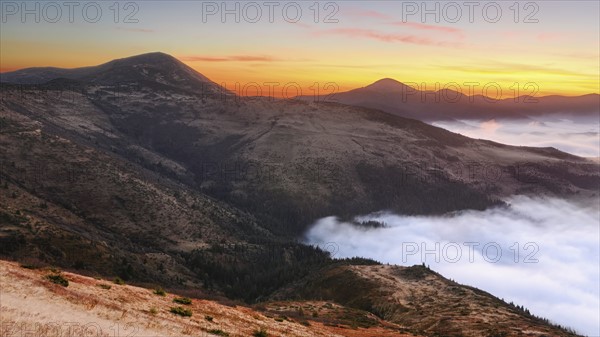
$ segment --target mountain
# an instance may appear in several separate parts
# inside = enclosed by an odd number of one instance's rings
[[[203,85],[214,85],[165,54],[153,54],[112,61],[75,78],[56,78],[41,84],[1,83],[0,113],[0,254],[5,258],[59,266],[86,273],[120,277],[132,282],[154,283],[173,288],[202,288],[205,292],[252,303],[291,298],[296,282],[310,282],[312,275],[324,278],[330,269],[379,264],[368,260],[332,260],[326,250],[297,243],[304,232],[318,218],[335,215],[346,218],[386,209],[406,214],[438,214],[467,209],[482,209],[503,204],[503,198],[516,194],[554,195],[583,198],[598,194],[598,163],[549,148],[516,147],[469,138],[414,120],[371,109],[326,102],[319,103],[265,98],[244,98],[229,94],[206,94]],[[324,300],[323,293],[307,292],[302,300]],[[365,311],[360,300],[346,303],[346,307]],[[344,283],[335,279],[329,286],[344,289]],[[415,326],[431,337],[435,331]],[[420,308],[407,307],[413,318]],[[343,300],[332,292],[331,299]],[[391,316],[399,324],[409,324]],[[372,308],[371,314],[383,314]]]
[[[453,90],[445,89],[434,91],[422,91],[392,79],[383,79],[364,87],[328,96],[312,97],[299,97],[299,99],[310,101],[328,101],[382,110],[395,115],[427,121],[432,121],[458,119],[473,119],[482,120],[510,118],[527,119],[531,117],[546,115],[558,115],[576,117],[593,117],[597,119],[600,112],[600,95],[594,94],[572,97],[558,96],[532,97],[528,95],[498,100],[480,95],[468,96]]]
[[[180,89],[189,90],[197,93],[216,94],[230,94],[228,91],[173,57],[164,53],[156,52],[111,61],[97,66],[70,69],[52,68],[29,68],[0,74],[0,82],[18,84],[43,84],[60,79],[65,79],[78,81],[93,85],[127,86],[134,85],[153,88],[158,85],[174,86]]]
[[[371,91],[386,93],[400,93],[407,92],[412,89],[408,86],[400,82],[390,78],[386,78],[375,82],[365,87],[366,90]]]

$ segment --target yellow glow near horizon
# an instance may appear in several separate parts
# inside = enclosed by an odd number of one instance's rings
[[[386,74],[367,70],[347,72],[340,70],[321,71],[310,66],[301,67],[296,64],[294,75],[280,71],[285,65],[272,66],[263,64],[259,67],[265,73],[259,73],[252,71],[244,72],[243,70],[247,65],[239,65],[232,67],[228,64],[214,66],[204,64],[199,66],[192,61],[189,65],[215,82],[223,85],[239,94],[254,95],[255,91],[254,87],[257,83],[261,88],[263,95],[267,96],[269,88],[273,86],[273,82],[277,83],[274,96],[283,98],[282,86],[296,84],[302,88],[304,95],[313,95],[315,83],[320,85],[321,94],[331,93],[331,84],[329,91],[325,90],[325,86],[333,82],[338,89],[338,93],[366,86],[383,78],[391,78],[412,86],[417,86],[421,90],[438,90],[446,88],[460,91],[467,95],[477,95],[484,94],[491,97],[504,98],[534,94],[538,97],[552,95],[576,96],[600,92],[600,84],[591,75],[588,79],[584,77],[535,73],[535,77],[525,71],[506,76],[501,76],[484,72],[476,73],[458,73],[452,70],[443,70],[426,73],[416,71],[390,71]],[[497,94],[493,88],[500,87],[503,93]],[[488,91],[484,92],[483,87],[489,87]],[[247,92],[241,93],[245,86]]]
[[[583,73],[582,66],[559,69],[539,67],[531,67],[514,65],[509,70],[485,66],[473,66],[468,69],[451,64],[441,65],[435,69],[409,68],[402,64],[393,64],[397,60],[391,59],[386,62],[379,59],[376,65],[347,58],[343,63],[328,67],[328,60],[322,60],[322,65],[312,61],[282,61],[248,62],[226,61],[220,62],[182,61],[218,84],[223,84],[229,89],[239,94],[256,95],[255,84],[260,85],[263,95],[269,95],[269,87],[276,87],[272,94],[276,97],[284,97],[283,87],[297,84],[301,88],[304,95],[315,95],[314,84],[319,84],[321,94],[331,93],[332,86],[325,90],[325,84],[334,83],[338,93],[365,86],[383,78],[392,78],[407,84],[418,84],[420,90],[439,90],[446,86],[456,91],[455,83],[459,84],[464,94],[469,94],[467,83],[476,82],[481,84],[475,88],[474,94],[483,94],[482,87],[489,83],[497,83],[502,90],[502,98],[510,98],[514,96],[517,82],[519,89],[519,95],[531,94],[533,89],[524,90],[527,83],[533,82],[540,89],[536,96],[557,95],[574,96],[600,92],[599,76],[593,74],[594,68]],[[13,52],[2,51],[1,68],[2,72],[31,67],[41,67],[50,66],[64,68],[73,68],[101,64],[115,58],[119,58],[134,55],[121,55],[114,51],[108,54],[91,51],[82,58],[80,53],[67,54],[51,51],[40,53],[40,46],[23,44]],[[497,94],[492,89],[487,95],[493,97]],[[182,58],[186,55],[173,55]],[[245,86],[247,91],[241,92]]]

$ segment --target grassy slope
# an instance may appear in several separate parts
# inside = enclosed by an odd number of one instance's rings
[[[179,336],[184,335],[207,336],[218,336],[217,331],[222,331],[232,337],[249,336],[262,328],[271,336],[306,337],[353,337],[357,336],[370,337],[407,337],[412,335],[398,332],[398,327],[380,320],[366,313],[322,302],[290,302],[267,304],[271,310],[261,311],[247,307],[194,298],[191,305],[180,305],[173,302],[176,295],[157,296],[152,290],[128,285],[117,285],[110,281],[92,278],[67,272],[59,273],[70,282],[67,288],[50,282],[44,276],[57,274],[47,269],[26,269],[13,262],[0,261],[1,305],[1,324],[6,335],[19,335],[23,326],[39,335],[56,332],[51,328],[60,327],[63,334],[69,325],[80,332],[99,328],[103,336],[128,336],[135,332],[135,336]],[[321,317],[313,318],[310,312],[300,317],[292,313],[285,317],[275,309],[292,308],[296,312],[299,307],[310,307],[319,312]],[[192,311],[192,317],[180,317],[170,312],[170,308],[180,306]],[[352,321],[371,321],[368,327],[349,326]],[[352,312],[353,316],[349,318],[347,312]]]

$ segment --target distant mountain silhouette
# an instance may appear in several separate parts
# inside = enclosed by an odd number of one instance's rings
[[[400,82],[390,78],[386,78],[377,81],[371,84],[364,88],[365,89],[373,91],[386,92],[396,92],[401,93],[404,91],[410,91],[411,89],[410,87]]]
[[[529,96],[496,100],[480,95],[468,96],[452,90],[444,89],[437,91],[420,91],[398,81],[386,78],[364,87],[333,95],[317,97],[319,101],[329,100],[340,103],[382,110],[386,112],[405,117],[413,118],[425,121],[459,119],[526,118],[550,114],[559,114],[579,116],[597,116],[600,111],[600,95],[592,94],[574,97],[558,96],[533,97]],[[300,99],[307,100],[312,100],[316,98],[307,96]]]

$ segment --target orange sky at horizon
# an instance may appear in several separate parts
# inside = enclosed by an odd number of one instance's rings
[[[466,95],[483,95],[495,98],[512,98],[535,93],[536,97],[552,95],[575,96],[590,94],[599,94],[599,90],[567,90],[561,83],[557,83],[553,86],[528,81],[524,75],[521,82],[511,80],[499,81],[490,76],[445,77],[411,75],[403,76],[394,71],[382,72],[381,75],[349,73],[334,70],[324,75],[315,76],[304,74],[297,74],[290,79],[289,73],[281,72],[273,72],[267,76],[250,71],[245,73],[244,68],[269,67],[279,67],[266,64],[250,64],[244,61],[203,62],[199,61],[186,61],[186,55],[173,55],[184,63],[213,81],[242,96],[256,96],[259,89],[263,96],[273,96],[279,98],[289,98],[297,95],[299,87],[302,95],[312,96],[317,93],[315,87],[319,87],[319,94],[324,95],[342,92],[366,86],[384,78],[391,78],[422,90],[437,91],[445,88],[461,92]],[[41,63],[19,65],[7,68],[2,64],[1,72],[12,71],[32,67],[44,67],[49,66],[61,68],[75,68],[102,64],[111,60],[96,57],[88,61],[83,59],[72,60],[63,59],[51,64]],[[495,87],[499,87],[502,91],[501,95],[495,91]],[[132,54],[114,57],[119,58],[133,56]],[[482,91],[484,86],[489,87],[487,92]],[[270,63],[266,61],[261,63]]]

